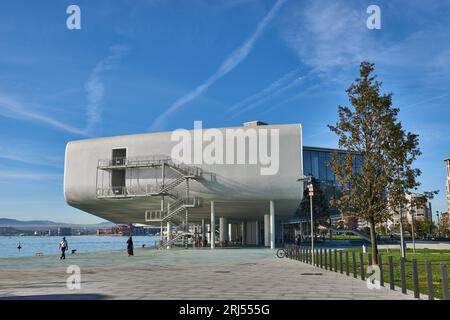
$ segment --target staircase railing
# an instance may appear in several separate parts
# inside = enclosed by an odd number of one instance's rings
[[[161,249],[166,248],[177,241],[186,236],[191,236],[194,234],[187,232],[182,232],[175,235],[175,236],[168,241],[167,240],[164,240],[158,244],[156,246],[157,249]]]

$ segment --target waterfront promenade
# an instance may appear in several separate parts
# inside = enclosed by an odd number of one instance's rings
[[[397,291],[391,291],[384,289],[368,289],[365,282],[332,272],[315,268],[309,265],[284,258],[280,259],[275,257],[275,252],[267,249],[219,249],[181,250],[159,251],[151,249],[135,249],[135,257],[129,257],[122,251],[68,255],[67,260],[61,261],[55,256],[12,258],[0,258],[0,299],[207,299],[342,299],[412,299],[412,295],[404,295]],[[68,290],[66,286],[67,275],[66,268],[70,265],[78,265],[81,269],[81,290]]]

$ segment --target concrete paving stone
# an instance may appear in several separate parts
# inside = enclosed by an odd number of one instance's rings
[[[82,271],[82,289],[77,293],[101,294],[113,299],[235,299],[392,299],[412,299],[412,295],[403,295],[395,291],[383,290],[376,292],[367,288],[365,282],[342,274],[317,268],[292,260],[275,258],[273,251],[262,249],[217,249],[213,250],[162,251],[140,250],[138,259],[124,259],[121,252],[100,253],[95,255],[79,254],[76,260]],[[31,257],[24,257],[14,260],[20,265],[29,267],[19,270],[13,270],[11,260],[0,259],[0,280],[8,279],[4,286],[0,287],[0,297],[17,296],[71,294],[75,291],[66,290],[66,270],[53,261],[53,257],[45,257],[38,259]],[[301,275],[313,272],[323,275]]]

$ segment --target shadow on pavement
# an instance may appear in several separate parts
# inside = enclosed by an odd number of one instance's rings
[[[37,295],[15,296],[4,296],[0,297],[0,300],[102,300],[110,298],[109,296],[100,294],[50,294],[46,295],[45,294],[41,295]]]

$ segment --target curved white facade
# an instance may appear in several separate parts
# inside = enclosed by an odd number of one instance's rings
[[[300,123],[287,125],[269,125],[237,127],[214,129],[213,134],[223,135],[223,157],[225,164],[211,163],[202,159],[195,159],[195,148],[201,147],[203,151],[214,140],[196,140],[196,145],[192,143],[192,154],[190,166],[201,168],[202,172],[200,179],[189,179],[189,194],[200,199],[198,207],[189,209],[189,221],[195,221],[210,217],[210,202],[215,201],[216,217],[226,217],[230,221],[263,221],[263,215],[269,213],[269,201],[274,200],[277,219],[290,219],[302,198],[302,184],[296,181],[302,174],[302,133]],[[116,223],[145,223],[145,210],[156,210],[161,208],[161,196],[145,196],[145,190],[150,190],[151,186],[161,182],[162,167],[125,168],[125,187],[129,190],[137,190],[137,194],[124,197],[101,197],[111,186],[111,171],[98,169],[100,159],[112,159],[112,149],[125,149],[127,159],[147,159],[162,155],[173,158],[174,150],[180,147],[180,141],[173,141],[173,132],[162,132],[73,141],[68,143],[66,147],[64,181],[64,196],[69,205]],[[276,151],[274,139],[268,139],[268,154],[273,158],[271,170],[264,159],[259,158],[262,149],[261,141],[272,129],[278,133],[279,157],[270,153]],[[245,160],[238,164],[225,163],[228,155],[233,151],[237,160],[239,151],[237,141],[245,142]],[[204,136],[209,129],[187,131],[193,139]],[[185,193],[186,185],[182,183],[172,190],[181,194]],[[256,132],[258,141],[252,146],[248,137]],[[227,136],[227,130],[237,132],[237,138]],[[255,151],[258,155],[256,164],[250,160]],[[167,171],[166,183],[170,182],[170,175]],[[234,151],[228,147],[234,144]]]

